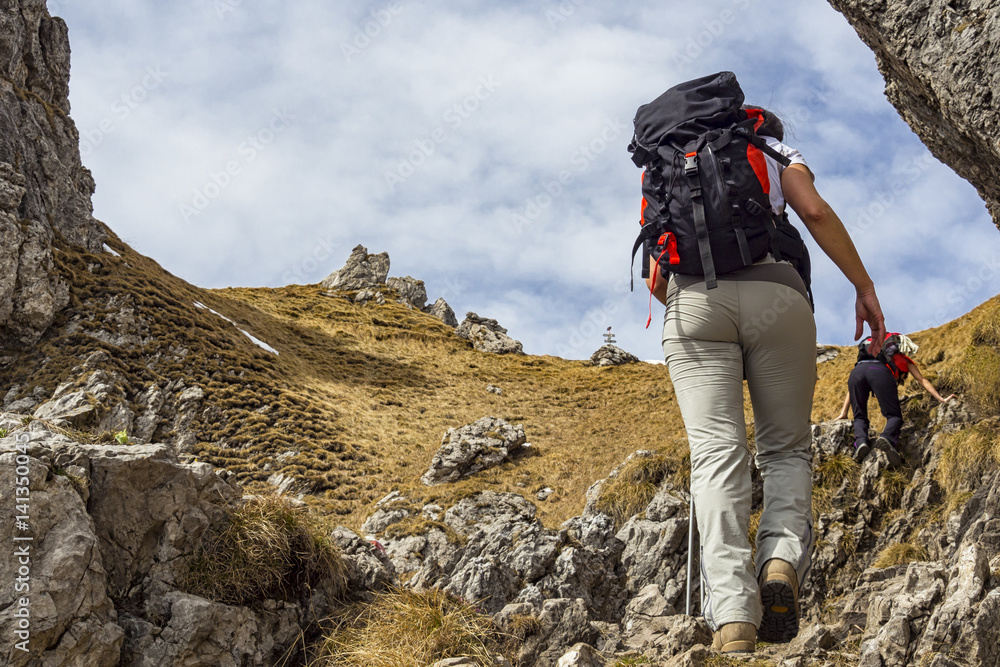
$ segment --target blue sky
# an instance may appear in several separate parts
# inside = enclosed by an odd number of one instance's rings
[[[886,100],[873,56],[842,17],[821,0],[791,3],[774,0],[715,0],[635,6],[601,0],[550,2],[357,2],[209,0],[155,3],[150,0],[49,0],[50,12],[67,20],[72,48],[71,113],[80,131],[82,160],[96,176],[95,214],[131,245],[183,279],[202,287],[267,286],[316,282],[340,267],[356,244],[391,254],[391,275],[424,279],[431,301],[443,295],[461,319],[467,310],[498,319],[530,353],[585,359],[602,343],[601,333],[611,324],[620,346],[645,359],[660,358],[657,305],[649,330],[644,289],[628,292],[629,256],[638,221],[639,173],[626,152],[636,108],[681,81],[721,70],[736,71],[750,101],[774,109],[789,119],[788,143],[800,149],[817,175],[817,187],[849,227],[877,287],[891,329],[910,332],[949,322],[1000,291],[1000,236],[972,187],[931,156]],[[848,344],[853,336],[853,288],[812,244],[819,342]]]

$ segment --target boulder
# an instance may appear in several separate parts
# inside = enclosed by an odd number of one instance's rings
[[[604,345],[594,352],[590,359],[591,364],[599,367],[616,366],[634,363],[638,363],[639,359],[635,356],[610,343]]]
[[[441,446],[433,458],[429,468],[421,477],[421,482],[427,486],[456,481],[509,460],[526,442],[523,425],[512,426],[502,419],[494,417],[484,417],[470,424],[457,429],[451,428],[444,435]]]
[[[504,354],[523,354],[523,345],[507,335],[507,329],[503,328],[496,320],[479,317],[475,312],[468,312],[465,319],[456,330],[456,335],[473,343],[474,348],[485,353]]]

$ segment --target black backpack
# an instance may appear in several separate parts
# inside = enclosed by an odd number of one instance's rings
[[[633,247],[632,260],[641,245],[644,249],[642,277],[649,277],[649,255],[656,257],[661,276],[667,277],[670,272],[704,276],[708,290],[717,287],[717,275],[733,272],[763,259],[769,250],[777,261],[788,260],[801,274],[811,301],[809,253],[799,233],[784,216],[774,216],[770,204],[765,153],[787,167],[790,160],[773,149],[754,130],[763,119],[760,110],[743,110],[744,95],[733,72],[723,72],[674,86],[652,102],[638,108],[634,121],[635,133],[628,149],[636,166],[643,168],[641,231]]]

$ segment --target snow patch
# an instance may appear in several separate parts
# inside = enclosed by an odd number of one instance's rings
[[[255,344],[259,347],[276,355],[280,354],[278,351],[266,343],[258,339],[246,331],[237,327],[239,331],[240,331],[245,335]]]

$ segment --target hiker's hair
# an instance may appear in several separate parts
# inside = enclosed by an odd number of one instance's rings
[[[760,106],[750,105],[743,105],[742,109],[759,109],[763,112],[764,118],[764,122],[756,131],[757,135],[774,137],[779,141],[783,141],[784,137],[784,126],[779,116],[773,112]]]

